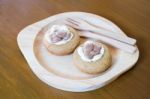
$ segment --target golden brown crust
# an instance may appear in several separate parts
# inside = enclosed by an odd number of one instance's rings
[[[43,40],[44,44],[50,53],[51,52],[52,54],[59,55],[64,55],[69,54],[74,51],[74,50],[77,46],[78,45],[80,40],[78,32],[76,32],[73,28],[69,27],[69,30],[72,32],[73,36],[71,40],[65,44],[59,45],[51,44],[46,40],[44,38],[44,42]]]
[[[75,51],[73,55],[74,64],[78,67],[76,68],[80,68],[78,69],[86,73],[93,74],[99,73],[103,72],[111,66],[111,56],[108,48],[104,44],[98,43],[99,44],[103,46],[105,50],[104,54],[101,59],[98,60],[94,62],[87,62],[82,60],[77,51],[77,48]]]

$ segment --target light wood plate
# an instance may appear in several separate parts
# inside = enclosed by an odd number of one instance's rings
[[[130,69],[137,62],[139,55],[139,50],[138,50],[133,54],[128,53],[108,45],[109,49],[110,49],[113,60],[112,66],[106,71],[105,72],[100,74],[94,75],[87,74],[80,71],[74,66],[72,58],[72,54],[64,56],[57,56],[50,53],[47,50],[43,44],[43,36],[48,27],[49,27],[54,24],[63,24],[65,18],[70,17],[78,17],[87,21],[99,27],[113,31],[119,35],[123,35],[126,36],[125,34],[120,28],[110,21],[100,16],[95,15],[93,14],[82,12],[65,12],[67,13],[63,13],[52,16],[28,26],[23,29],[18,35],[17,41],[20,49],[27,61],[30,67],[37,77],[47,84],[56,88],[68,91],[78,92],[82,92],[96,89],[101,87],[109,83],[115,79],[120,75]],[[81,38],[81,43],[85,40],[90,38]]]

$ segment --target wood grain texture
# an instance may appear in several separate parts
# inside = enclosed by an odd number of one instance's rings
[[[58,99],[77,99],[75,98],[89,99],[146,99],[150,98],[150,67],[149,69],[150,61],[150,51],[149,53],[150,47],[150,22],[150,0],[123,0],[125,1],[117,0],[114,1],[110,0],[64,0],[66,1],[60,0],[27,0],[0,0],[0,59],[0,99],[51,99],[49,98]],[[16,39],[18,32],[26,26],[51,15],[66,11],[82,11],[94,13],[105,17],[111,20],[121,27],[128,35],[136,39],[137,39],[137,44],[139,48],[141,55],[138,62],[135,67],[110,84],[100,89],[91,92],[81,93],[74,93],[61,91],[54,88],[50,87],[39,80],[32,72],[28,66],[19,49],[17,45]]]

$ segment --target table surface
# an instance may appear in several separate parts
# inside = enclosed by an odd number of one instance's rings
[[[150,97],[150,36],[150,0],[89,0],[31,0],[0,0],[0,99],[61,99],[149,99]],[[126,32],[128,36],[135,38],[140,51],[140,57],[135,67],[130,70],[108,85],[100,89],[93,91],[81,93],[75,93],[62,91],[54,88],[47,85],[41,81],[34,75],[20,51],[18,47],[16,39],[19,32],[22,29],[26,26],[33,23],[55,14],[67,11],[81,11],[93,13],[100,15],[109,19],[116,23],[120,27]]]

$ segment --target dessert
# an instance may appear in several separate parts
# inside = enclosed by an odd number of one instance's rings
[[[86,41],[86,42],[79,46],[75,51],[73,55],[73,60],[75,64],[77,67],[78,68],[82,71],[86,73],[94,74],[102,72],[109,68],[111,65],[111,56],[109,50],[106,45],[103,44],[98,42],[92,41]]]
[[[53,25],[52,27],[47,30],[44,36],[44,44],[48,50],[50,52],[57,55],[65,55],[70,53],[73,52],[76,47],[79,43],[79,36],[78,32],[77,32],[72,28],[68,26],[64,25]]]

